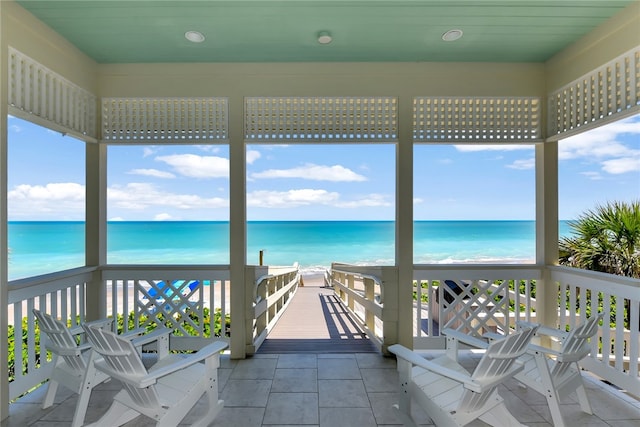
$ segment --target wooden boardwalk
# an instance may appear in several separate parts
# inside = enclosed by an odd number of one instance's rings
[[[333,289],[324,287],[321,279],[310,279],[304,278],[304,287],[299,287],[296,294],[274,328],[258,350],[257,354],[276,353],[364,353],[377,352],[377,349],[362,330],[350,317],[347,311],[339,299],[334,294]]]

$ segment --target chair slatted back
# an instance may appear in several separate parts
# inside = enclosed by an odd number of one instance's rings
[[[580,361],[590,353],[591,349],[588,341],[596,334],[600,321],[603,317],[603,313],[592,316],[583,323],[573,328],[564,340],[560,351],[561,356],[557,358],[557,362],[554,366],[552,372],[552,376],[559,376],[564,375],[566,371],[570,368],[572,363]]]
[[[40,331],[46,334],[48,341],[46,347],[53,353],[64,360],[70,368],[79,373],[84,373],[86,369],[86,361],[82,356],[80,352],[74,355],[66,354],[70,350],[76,349],[78,345],[77,341],[71,333],[68,327],[62,322],[54,318],[50,315],[42,312],[36,309],[32,310],[38,321]]]
[[[495,381],[508,375],[511,368],[516,359],[527,351],[527,347],[537,328],[525,328],[516,333],[510,335],[503,339],[492,342],[488,347],[485,353],[472,374],[472,379],[480,383],[487,381]],[[486,402],[491,396],[497,385],[484,390],[481,394],[470,390],[465,390],[462,396],[458,410],[468,411],[472,411],[483,407]]]
[[[135,347],[130,340],[122,337],[112,332],[92,327],[86,327],[85,329],[95,351],[102,355],[106,363],[110,368],[119,373],[127,376],[138,377],[146,376],[148,373]],[[137,404],[144,407],[155,407],[159,406],[159,398],[154,386],[143,388],[139,388],[125,382],[123,382],[123,387],[128,393],[133,401]]]

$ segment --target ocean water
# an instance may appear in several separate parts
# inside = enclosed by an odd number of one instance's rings
[[[256,221],[247,224],[248,243],[247,260],[248,264],[259,264],[259,251],[264,250],[264,263],[272,265],[290,265],[297,261],[305,272],[319,271],[330,266],[332,262],[359,264],[392,265],[394,261],[394,246],[395,224],[389,221]],[[225,222],[151,222],[109,222],[107,230],[107,263],[114,264],[229,264],[229,224]],[[416,221],[414,228],[414,263],[533,263],[535,256],[535,223],[531,221]],[[10,222],[8,226],[9,248],[9,280],[16,279],[84,265],[84,222]],[[570,234],[566,222],[560,222],[560,236]]]

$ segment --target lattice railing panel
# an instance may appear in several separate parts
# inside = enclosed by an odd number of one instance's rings
[[[246,97],[245,102],[245,141],[250,143],[267,142],[394,142],[398,140],[397,98],[393,97]]]
[[[413,142],[533,142],[542,140],[541,123],[541,99],[533,97],[416,97],[413,101]]]
[[[78,86],[29,57],[14,49],[9,47],[9,76],[8,101],[11,112],[31,115],[76,134],[96,138],[96,96]]]
[[[579,79],[551,94],[548,100],[549,136],[556,135],[566,132],[607,117],[626,112],[632,109],[640,109],[640,49],[636,49],[621,56]]]
[[[152,325],[161,325],[173,329],[182,336],[197,335],[204,336],[204,312],[204,300],[203,285],[197,281],[175,280],[156,281],[150,280],[136,280],[134,285],[135,295],[135,305],[136,321],[139,322],[138,327],[146,327]]]
[[[228,99],[223,97],[210,97],[206,98],[103,98],[102,103],[102,140],[108,142],[151,142],[155,143],[164,142],[196,142],[201,141],[224,142],[228,141]]]

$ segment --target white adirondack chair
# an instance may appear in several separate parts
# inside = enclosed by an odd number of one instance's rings
[[[529,352],[520,358],[525,364],[524,370],[514,377],[522,383],[545,396],[552,416],[553,422],[556,427],[568,426],[563,417],[560,406],[560,401],[575,391],[582,411],[588,414],[593,414],[583,381],[579,362],[590,353],[589,340],[595,336],[599,323],[603,317],[603,313],[591,317],[568,332],[545,327],[540,327],[537,332],[537,336],[545,336],[558,340],[559,348],[555,349],[550,347],[534,344],[529,344]],[[530,324],[520,323],[518,327],[528,327]]]
[[[202,396],[206,396],[208,410],[193,426],[207,427],[223,408],[223,401],[218,399],[217,369],[219,365],[219,354],[229,345],[223,341],[213,342],[195,353],[184,356],[169,354],[159,359],[148,371],[135,347],[137,342],[128,340],[111,332],[88,326],[85,330],[96,351],[105,358],[95,363],[97,369],[122,382],[124,388],[114,396],[114,402],[101,419],[90,425],[107,427],[120,426],[142,414],[156,421],[157,426],[177,426]],[[168,336],[170,330],[162,328],[151,332],[150,336]]]
[[[583,381],[579,362],[590,353],[589,340],[596,334],[599,322],[603,319],[603,313],[591,317],[568,332],[525,322],[517,322],[519,328],[525,327],[538,326],[534,342],[529,344],[527,352],[518,360],[524,365],[524,369],[514,376],[520,383],[542,394],[546,399],[552,416],[553,422],[556,427],[568,426],[563,417],[560,406],[561,400],[573,392],[577,395],[579,403],[583,412],[593,414]],[[488,347],[488,342],[474,337],[467,336],[455,330],[447,329],[442,331],[447,337],[447,347],[457,348],[457,341],[479,348],[484,348]],[[538,343],[544,337],[549,338],[545,340],[558,345],[544,346]],[[493,339],[503,337],[495,334],[486,334]]]
[[[77,335],[85,333],[80,326],[70,329],[64,323],[41,311],[32,309],[37,320],[41,333],[47,334],[46,347],[52,354],[52,371],[50,375],[44,400],[42,405],[43,409],[50,407],[53,403],[59,384],[61,384],[79,395],[71,427],[77,427],[83,424],[92,389],[110,377],[104,373],[96,370],[94,366],[96,355],[92,350],[90,343],[80,343]],[[112,324],[112,320],[96,321],[93,326],[100,327],[107,327]]]
[[[411,401],[413,397],[438,427],[463,426],[475,420],[479,419],[492,425],[509,427],[522,426],[508,410],[497,392],[497,386],[523,369],[522,365],[516,362],[517,357],[523,356],[536,328],[524,328],[518,332],[491,343],[472,374],[446,354],[435,359],[428,361],[410,350],[400,345],[389,346],[389,350],[398,357],[398,366],[401,390],[400,401],[396,406],[405,425],[415,427],[416,423],[411,417]]]

